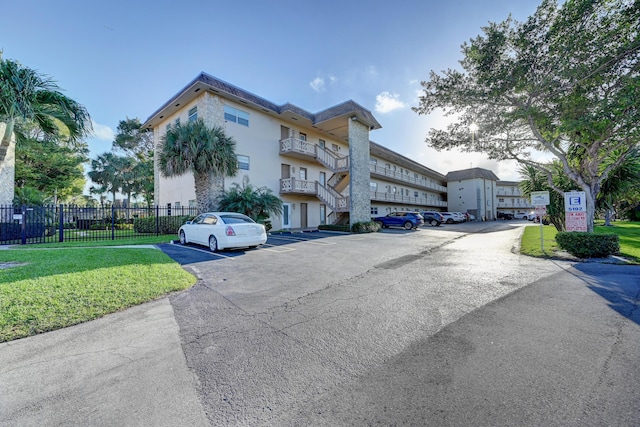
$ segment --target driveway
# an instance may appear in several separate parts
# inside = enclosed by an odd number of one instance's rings
[[[640,269],[636,266],[599,265],[535,259],[518,255],[515,249],[525,220],[426,227],[416,231],[393,230],[363,235],[317,233],[276,236],[260,249],[212,254],[194,247],[164,244],[161,248],[200,278],[196,286],[187,291],[92,322],[15,342],[0,344],[0,424],[7,425],[253,425],[421,425],[636,425],[640,415],[640,325]]]

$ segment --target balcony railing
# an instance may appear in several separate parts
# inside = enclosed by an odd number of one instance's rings
[[[370,164],[370,172],[373,174],[384,177],[401,182],[446,193],[447,189],[446,187],[433,183],[425,179],[405,174],[398,171],[394,171],[388,168],[376,165]]]
[[[398,203],[423,206],[443,207],[447,207],[447,201],[436,200],[428,198],[405,196],[396,193],[374,192],[372,190],[370,197],[372,201],[377,201]]]
[[[294,178],[286,178],[284,179],[280,179],[280,194],[300,194],[317,195],[316,181],[312,181],[302,180]]]
[[[287,138],[280,141],[280,154],[289,153],[296,153],[301,154],[315,158],[316,156],[316,152],[315,145],[305,141],[295,138]]]

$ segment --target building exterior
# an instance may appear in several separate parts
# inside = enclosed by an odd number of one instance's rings
[[[252,186],[269,188],[284,201],[284,214],[278,218],[271,218],[274,228],[308,228],[327,223],[352,223],[370,220],[369,132],[382,127],[369,111],[351,100],[316,113],[312,113],[289,103],[279,105],[206,74],[202,73],[149,117],[143,126],[152,130],[157,155],[159,142],[168,129],[176,123],[201,118],[209,126],[218,125],[224,127],[227,134],[235,138],[239,169],[238,176],[225,179],[224,186],[227,190],[233,183],[241,183],[247,175]],[[164,178],[159,171],[156,157],[155,178],[155,199],[157,204],[172,207],[175,211],[181,207],[195,204],[194,178],[191,174],[173,178]]]
[[[446,176],[370,140],[369,132],[381,127],[370,111],[351,100],[313,113],[289,103],[279,105],[202,72],[192,81],[150,116],[142,126],[153,130],[156,156],[160,153],[158,145],[168,128],[179,122],[201,119],[209,126],[219,125],[235,140],[239,171],[235,177],[226,177],[223,184],[225,190],[247,178],[254,187],[268,187],[283,200],[284,213],[279,217],[270,219],[274,229],[308,229],[323,224],[352,224],[397,211],[445,210],[467,212],[482,220],[496,219],[497,208],[524,214],[530,208],[521,196],[516,182],[501,181],[492,171],[478,168],[449,172]],[[191,174],[170,178],[161,176],[156,157],[155,168],[155,200],[158,205],[172,208],[173,212],[180,213],[180,207],[195,206],[194,178]]]
[[[492,220],[496,219],[497,211],[495,202],[497,193],[497,183],[499,179],[492,171],[480,168],[473,168],[450,172],[446,176],[448,200],[448,210],[455,212],[467,212],[473,215],[479,220]]]
[[[527,215],[534,209],[529,198],[523,196],[518,182],[514,181],[497,181],[496,184],[497,210],[500,211],[513,214],[515,218],[521,218]]]

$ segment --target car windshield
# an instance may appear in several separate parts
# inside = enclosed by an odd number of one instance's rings
[[[254,223],[254,221],[250,218],[249,217],[242,214],[223,214],[225,215],[220,215],[221,219],[223,220],[225,224],[229,224],[250,223]]]

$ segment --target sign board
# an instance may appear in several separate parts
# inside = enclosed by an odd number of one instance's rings
[[[547,209],[546,211],[546,206],[535,206],[535,212],[536,216],[543,217],[545,214],[546,216]]]
[[[549,191],[533,191],[535,192],[531,192],[531,204],[534,206],[545,206],[550,204],[550,200]]]
[[[569,192],[564,192],[565,212],[586,212],[586,193],[582,191],[573,191]]]
[[[587,232],[586,193],[582,191],[564,192],[565,210],[565,229],[569,232],[575,231],[580,232]]]

